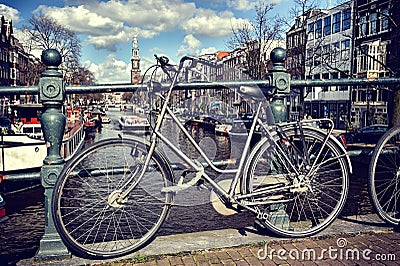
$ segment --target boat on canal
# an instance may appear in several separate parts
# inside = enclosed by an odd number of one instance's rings
[[[28,173],[39,172],[44,159],[47,155],[47,148],[44,140],[40,122],[40,116],[43,105],[37,104],[24,104],[12,107],[14,118],[8,129],[2,129],[2,134],[0,134],[0,177],[3,181],[12,180],[23,178],[21,173]],[[67,161],[80,150],[83,145],[85,136],[83,121],[79,113],[72,112],[68,112],[66,126],[60,151],[60,155]]]
[[[125,116],[121,116],[118,122],[119,122],[119,128],[122,130],[128,130],[136,132],[145,132],[149,131],[150,127],[150,125],[147,119],[147,118],[136,116],[138,115],[123,115]]]
[[[219,124],[215,126],[215,133],[218,135],[229,136],[229,133],[232,129],[232,124]]]
[[[103,114],[99,117],[101,118],[101,123],[103,124],[107,124],[111,123],[111,119],[105,114]]]
[[[6,204],[4,199],[0,193],[0,223],[1,223],[7,220],[8,218],[6,214],[6,210],[5,206]]]

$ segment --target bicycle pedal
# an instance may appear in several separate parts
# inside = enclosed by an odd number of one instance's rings
[[[267,229],[268,228],[265,224],[264,222],[259,219],[255,219],[254,222],[254,228],[255,228],[259,231],[263,231]]]

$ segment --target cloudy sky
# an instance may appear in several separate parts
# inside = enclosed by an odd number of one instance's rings
[[[153,54],[165,54],[175,60],[185,54],[199,54],[218,51],[227,49],[226,44],[233,26],[243,23],[254,17],[254,0],[215,0],[211,1],[193,0],[52,0],[28,0],[24,1],[4,0],[0,2],[0,15],[4,15],[6,19],[12,19],[14,28],[18,29],[27,24],[29,18],[36,14],[46,14],[77,33],[82,44],[82,64],[93,71],[99,83],[130,82],[130,64],[132,40],[134,35],[138,35],[142,68],[143,72],[146,66],[153,62]],[[284,15],[293,4],[293,0],[268,0],[277,4],[274,10],[277,14]]]

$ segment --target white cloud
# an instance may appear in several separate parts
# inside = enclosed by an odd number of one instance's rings
[[[129,1],[121,2],[113,1],[103,2],[93,7],[93,11],[101,15],[119,19],[124,21],[129,25],[151,30],[158,32],[171,30],[178,25],[184,20],[192,16],[195,10],[195,3],[186,3],[181,0],[127,0]]]
[[[233,13],[229,11],[224,11],[217,14],[215,11],[207,9],[199,9],[194,17],[184,22],[182,26],[185,32],[190,33],[196,36],[216,38],[221,37],[226,37],[232,34],[232,26],[239,25],[244,23],[248,23],[248,20],[239,18],[235,18]]]
[[[178,48],[177,56],[180,57],[184,55],[193,55],[197,56],[203,54],[215,53],[218,50],[214,47],[203,48],[201,50],[200,48],[202,44],[198,39],[191,34],[187,35],[186,35],[183,41],[184,44],[180,46],[179,50]]]
[[[88,35],[87,41],[99,49],[106,49],[110,51],[115,51],[118,44],[130,42],[134,34],[138,32],[141,38],[152,38],[162,32],[172,31],[178,28],[183,29],[186,34],[191,34],[197,37],[216,38],[230,36],[232,25],[237,25],[249,22],[246,19],[236,18],[232,12],[226,11],[218,13],[210,9],[196,8],[196,4],[179,0],[136,0],[116,1],[112,0],[103,2],[95,0],[88,1],[76,0],[72,0],[66,2],[78,6],[52,7],[41,5],[35,11],[35,13],[42,13],[53,18],[72,30],[81,34]],[[247,6],[247,1],[241,0],[237,0],[228,2],[236,8]]]
[[[120,31],[123,27],[123,23],[117,20],[108,17],[104,17],[92,12],[84,6],[70,7],[65,7],[61,8],[57,7],[49,7],[41,5],[35,11],[35,13],[42,13],[58,21],[72,30],[78,33],[81,33],[95,35],[101,35],[113,33]]]
[[[207,54],[212,54],[217,52],[218,50],[217,48],[213,47],[209,47],[201,49],[198,55]]]
[[[141,31],[135,28],[128,28],[124,27],[124,28],[117,32],[110,34],[106,35],[106,34],[98,36],[88,35],[88,42],[98,49],[104,49],[115,52],[117,50],[117,46],[123,43],[128,43],[132,41],[133,36],[136,36],[140,32],[140,37],[146,38],[150,38],[154,37],[154,33],[150,31]]]
[[[131,68],[130,64],[116,58],[114,54],[109,54],[104,62],[100,64],[96,64],[88,60],[83,65],[90,70],[94,74],[98,84],[104,83],[102,84],[121,83],[130,83],[131,78],[130,73]]]
[[[125,43],[130,41],[135,32],[139,32],[140,36],[144,38],[151,38],[160,33],[174,29],[184,21],[193,16],[195,9],[194,3],[186,3],[181,0],[129,0],[127,1],[109,1],[105,2],[89,1],[72,1],[76,3],[82,3],[78,6],[52,7],[41,5],[35,11],[35,13],[42,13],[47,15],[58,21],[67,27],[81,34],[87,34],[89,42],[97,48],[107,49],[111,51],[115,51],[117,43]]]
[[[254,9],[255,5],[255,1],[247,0],[227,0],[227,5],[234,8],[238,10],[245,11],[249,10]]]
[[[186,36],[185,35],[184,42],[187,43],[188,47],[191,49],[195,49],[201,46],[201,42],[191,34],[190,34]]]
[[[240,11],[246,11],[255,9],[255,7],[259,1],[257,0],[225,0],[225,1],[228,6]],[[270,0],[266,2],[269,4],[277,4],[286,0]]]
[[[195,37],[191,34],[185,36],[183,42],[184,44],[180,46],[179,50],[178,48],[177,56],[188,55],[188,54],[192,55],[196,55],[197,53],[197,49],[201,46],[201,42]]]
[[[13,8],[3,4],[0,4],[0,16],[5,16],[3,17],[7,20],[11,20],[14,22],[12,23],[16,23],[20,20],[19,15],[19,11]]]

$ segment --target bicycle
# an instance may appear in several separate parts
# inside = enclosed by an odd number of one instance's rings
[[[399,226],[400,220],[399,204],[400,188],[400,126],[395,126],[386,132],[379,140],[372,154],[369,170],[369,182],[368,186],[370,198],[373,206],[379,216],[390,225]]]
[[[54,187],[52,210],[55,226],[66,246],[77,256],[101,259],[121,256],[137,250],[150,242],[168,215],[173,204],[175,194],[192,186],[206,184],[212,188],[217,197],[227,209],[238,212],[247,210],[254,214],[261,225],[277,235],[287,237],[306,237],[317,233],[329,226],[340,213],[345,203],[348,191],[351,164],[344,148],[337,139],[332,136],[333,124],[330,119],[318,119],[278,123],[262,121],[265,104],[265,97],[270,98],[276,94],[276,89],[272,87],[264,95],[259,88],[248,86],[238,88],[242,96],[257,102],[243,152],[232,168],[217,167],[197,143],[169,106],[171,99],[172,91],[178,87],[178,77],[187,61],[191,64],[198,62],[198,58],[188,57],[182,58],[177,67],[169,63],[167,57],[156,57],[155,69],[161,68],[172,81],[167,88],[155,82],[150,82],[149,91],[156,94],[162,103],[151,131],[149,139],[145,140],[134,136],[113,138],[100,141],[84,149],[65,165]],[[161,130],[161,125],[167,116],[180,130],[202,158],[203,162],[191,158],[172,142]],[[169,157],[159,148],[161,143],[166,146],[186,164],[180,177],[176,181],[174,170]],[[227,176],[232,175],[227,186],[213,180],[205,170],[205,165],[216,173]],[[250,144],[257,130],[263,135],[257,144]],[[330,124],[327,129],[316,128],[315,124]]]

